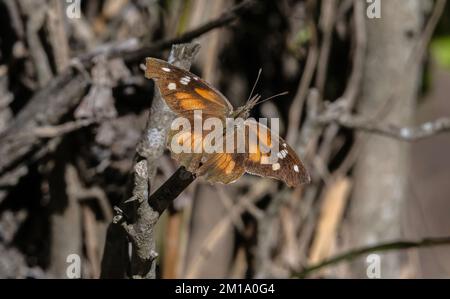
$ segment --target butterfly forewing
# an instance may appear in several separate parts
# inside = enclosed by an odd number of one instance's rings
[[[179,116],[187,118],[190,122],[192,129],[194,126],[194,111],[201,111],[202,125],[208,118],[213,117],[220,119],[225,123],[225,118],[233,111],[233,107],[225,97],[211,86],[200,78],[192,73],[172,65],[165,61],[153,58],[147,58],[146,63],[146,77],[154,80],[158,87],[162,96],[170,108]],[[199,136],[194,131],[189,134],[182,134],[177,130],[170,130],[167,142],[168,146],[171,151],[172,157],[176,160],[189,171],[198,173],[198,169],[204,162],[206,153],[197,151],[199,148],[203,150],[203,139],[209,132],[203,129]],[[186,152],[176,152],[172,150],[173,141],[181,146],[186,144],[191,149]],[[213,166],[213,155],[207,155],[207,160],[211,159],[209,165]],[[224,181],[228,180],[224,175]],[[217,156],[215,161],[221,157]],[[211,167],[211,171],[215,168]]]
[[[187,71],[172,65],[165,61],[154,58],[147,58],[146,63],[146,77],[155,81],[160,91],[168,106],[177,114],[192,120],[194,110],[201,111],[204,119],[208,117],[216,117],[220,119],[225,119],[233,111],[233,107],[229,102],[221,93],[197,76]]]

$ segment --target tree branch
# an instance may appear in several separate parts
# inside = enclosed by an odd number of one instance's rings
[[[124,247],[127,238],[132,243],[132,255],[129,275],[134,278],[155,278],[156,258],[154,229],[159,217],[172,201],[195,179],[194,175],[181,168],[160,188],[149,198],[150,185],[155,175],[158,162],[164,152],[167,132],[175,115],[165,103],[159,91],[155,89],[151,110],[145,131],[136,151],[135,164],[129,189],[124,200],[116,210],[116,215],[108,230],[102,264],[102,278],[119,278],[124,277],[129,263]],[[173,46],[168,62],[188,70],[199,49],[199,44],[182,44]]]
[[[348,261],[369,253],[403,249],[420,248],[443,245],[450,245],[450,237],[442,237],[440,238],[427,238],[417,241],[399,241],[389,242],[372,246],[365,247],[354,249],[344,253],[335,256],[313,265],[304,268],[303,270],[293,276],[300,278],[303,278],[318,270],[322,269],[327,266],[334,265],[343,261]]]
[[[150,206],[160,214],[162,214],[168,207],[178,196],[182,192],[196,179],[196,176],[192,173],[188,171],[183,167],[180,167],[169,179],[150,196],[149,201]]]
[[[378,123],[362,117],[345,114],[339,115],[334,113],[330,115],[322,115],[316,118],[317,123],[323,125],[331,123],[335,123],[343,127],[350,129],[354,129],[367,132],[381,135],[410,142],[430,137],[438,134],[450,132],[450,118],[441,118],[421,124],[417,126],[405,127],[400,127],[386,123]]]

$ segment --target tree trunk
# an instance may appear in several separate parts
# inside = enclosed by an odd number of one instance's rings
[[[381,1],[381,19],[366,18],[367,38],[367,57],[359,108],[362,114],[368,117],[376,116],[386,122],[397,122],[402,125],[409,125],[413,120],[421,74],[421,63],[410,58],[420,38],[423,20],[423,0],[393,1]],[[401,213],[408,199],[408,176],[410,168],[410,144],[385,137],[370,135],[361,135],[361,153],[356,165],[353,197],[349,212],[349,237],[352,247],[371,245],[385,241],[401,238]],[[403,254],[397,253],[380,254],[380,273],[382,278],[401,278]],[[367,278],[367,270],[366,257],[353,262],[350,270],[353,277]],[[376,115],[383,107],[387,109],[380,115]]]

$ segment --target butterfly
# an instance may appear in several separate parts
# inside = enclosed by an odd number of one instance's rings
[[[245,105],[235,109],[223,94],[196,75],[172,65],[165,61],[154,58],[147,58],[145,76],[154,81],[167,105],[175,114],[186,119],[193,125],[195,120],[195,111],[201,111],[203,120],[213,117],[220,120],[226,125],[226,118],[243,118],[245,127],[244,134],[246,147],[244,151],[220,152],[208,153],[201,151],[175,153],[169,146],[172,153],[172,157],[189,171],[205,177],[207,181],[227,184],[236,181],[245,173],[281,180],[291,187],[310,182],[310,177],[305,167],[295,152],[284,140],[262,124],[248,118],[251,109],[257,104],[260,97],[256,96],[248,100]],[[178,134],[172,129],[168,135],[168,146],[175,137],[176,142],[202,148],[206,132],[201,132],[201,136],[195,136],[196,133],[183,135]],[[224,137],[234,137],[238,128],[233,128],[223,133]],[[277,162],[268,163],[268,157],[278,156]],[[226,136],[233,132],[234,136]],[[268,151],[260,150],[265,147]],[[250,138],[251,134],[257,138]],[[264,147],[257,146],[256,142]],[[263,131],[268,133],[262,134]]]

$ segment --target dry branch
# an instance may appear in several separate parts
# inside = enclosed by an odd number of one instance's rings
[[[417,126],[405,127],[401,127],[386,123],[380,123],[358,116],[351,116],[347,114],[342,114],[340,115],[322,115],[317,118],[318,123],[323,124],[335,123],[343,127],[381,135],[405,141],[418,141],[418,140],[434,136],[440,134],[450,132],[450,118],[441,118],[421,124]]]
[[[17,136],[22,136],[40,126],[50,126],[57,125],[63,116],[76,107],[89,84],[82,75],[72,69],[53,80],[48,87],[43,89],[32,98],[29,103],[17,116],[9,128],[0,139],[0,176],[13,169],[26,158],[32,156],[45,142],[36,135],[25,138],[17,138]]]
[[[169,48],[174,44],[179,44],[189,42],[201,35],[214,29],[227,25],[247,11],[257,2],[254,0],[245,0],[224,13],[217,18],[206,23],[192,30],[185,33],[178,37],[157,42],[149,46],[145,46],[139,49],[123,53],[120,56],[124,57],[126,61],[139,61],[143,58],[163,49]]]
[[[101,278],[120,278],[125,276],[125,271],[128,267],[126,249],[127,239],[132,243],[132,256],[129,276],[136,278],[155,278],[156,257],[154,229],[159,217],[174,199],[195,179],[194,175],[181,168],[149,198],[151,182],[156,172],[158,162],[164,152],[167,132],[175,115],[167,106],[158,91],[155,90],[152,106],[145,131],[136,153],[134,170],[132,174],[131,189],[131,194],[126,194],[125,199],[116,210],[116,216],[108,230],[102,266]],[[199,44],[182,44],[173,46],[169,59],[170,63],[188,70],[199,49]]]
[[[384,243],[372,246],[369,246],[351,250],[347,252],[337,255],[331,258],[313,265],[306,267],[300,272],[294,275],[299,278],[303,278],[318,270],[322,269],[328,266],[334,265],[341,262],[346,261],[352,260],[363,255],[376,252],[381,252],[395,250],[400,250],[416,248],[422,248],[434,246],[449,245],[450,243],[450,237],[443,237],[441,238],[427,238],[417,241],[397,241]]]

